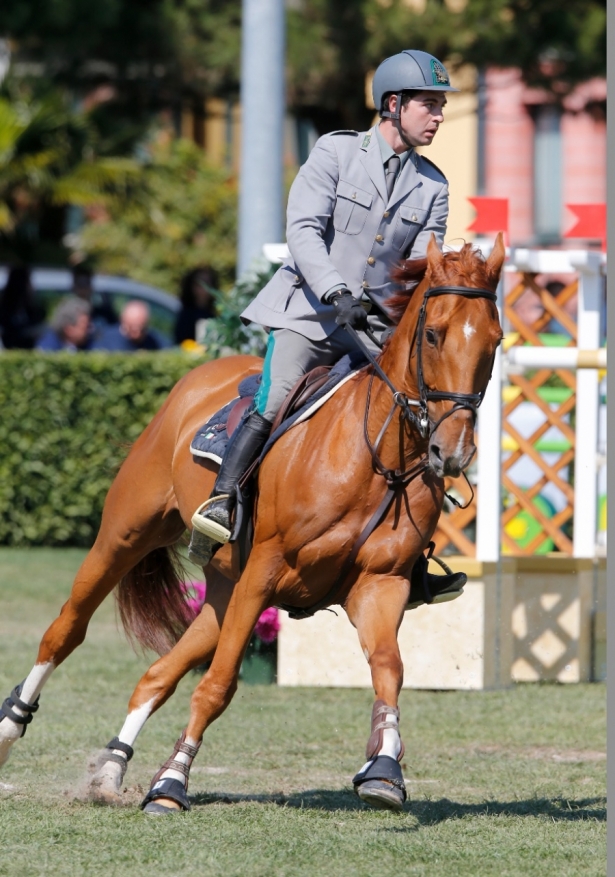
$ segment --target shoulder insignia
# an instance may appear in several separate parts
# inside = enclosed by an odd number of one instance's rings
[[[420,158],[424,161],[431,165],[444,179],[447,179],[446,176],[442,170],[431,160],[422,154],[420,154]]]
[[[342,135],[354,136],[356,137],[358,136],[358,132],[353,130],[336,130],[336,131],[329,132],[331,136]]]
[[[368,132],[369,133],[366,133],[362,142],[361,147],[362,149],[366,149],[369,145],[371,138],[372,134]]]

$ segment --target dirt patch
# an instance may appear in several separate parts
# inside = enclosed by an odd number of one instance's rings
[[[606,751],[551,747],[537,747],[512,748],[496,745],[467,748],[460,748],[456,751],[460,753],[468,753],[480,756],[493,756],[549,761],[560,763],[581,763],[605,761],[607,756]]]

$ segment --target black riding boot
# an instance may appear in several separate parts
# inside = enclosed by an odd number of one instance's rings
[[[434,558],[447,572],[443,575],[435,575],[428,572],[428,559],[421,553],[413,567],[411,573],[411,587],[407,609],[413,609],[425,603],[429,604],[449,601],[458,598],[463,592],[463,587],[467,581],[467,576],[464,572],[455,573],[441,560]]]
[[[208,504],[197,511],[192,520],[193,526],[198,533],[203,535],[213,543],[227,543],[231,534],[231,519],[236,501],[236,485],[241,477],[259,456],[271,431],[271,422],[262,417],[258,412],[254,411],[241,424],[231,438],[224,454],[219,472]],[[200,547],[191,543],[191,554],[204,554]]]

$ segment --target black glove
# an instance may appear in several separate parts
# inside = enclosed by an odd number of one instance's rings
[[[356,300],[349,290],[342,290],[333,294],[331,301],[336,310],[336,323],[340,326],[349,325],[356,330],[361,330],[367,328],[368,324],[366,311],[357,299]]]

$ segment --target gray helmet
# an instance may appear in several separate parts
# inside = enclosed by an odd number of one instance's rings
[[[393,114],[383,108],[384,96],[392,93],[398,95],[407,90],[454,92],[459,91],[450,85],[450,79],[447,71],[443,64],[430,54],[419,50],[405,50],[384,60],[375,72],[372,84],[372,92],[375,107],[384,118],[399,118],[398,113]]]

